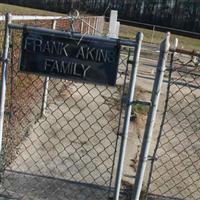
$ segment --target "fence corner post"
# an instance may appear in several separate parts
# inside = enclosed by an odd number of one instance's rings
[[[155,123],[158,105],[161,91],[162,83],[163,83],[164,75],[170,44],[170,33],[168,32],[165,39],[161,42],[160,47],[160,51],[159,60],[158,60],[156,72],[151,99],[151,105],[149,110],[143,139],[139,161],[136,174],[136,178],[134,187],[133,192],[132,200],[139,200],[141,191],[142,191],[142,186],[144,178],[146,166],[148,159],[151,142],[153,132],[153,128]]]

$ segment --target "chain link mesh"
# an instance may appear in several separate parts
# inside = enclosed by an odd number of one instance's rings
[[[160,131],[153,157],[157,159],[151,162],[150,180],[149,184],[149,193],[154,194],[147,197],[150,199],[189,199],[187,200],[195,199],[199,199],[200,195],[200,172],[199,168],[200,164],[200,123],[199,119],[200,111],[200,67],[196,61],[195,63],[195,57],[184,54],[176,54],[176,52],[174,57],[173,54],[171,59],[172,66],[169,71],[168,86],[166,97],[166,103],[162,121],[160,128]]]
[[[122,123],[124,116],[124,106],[121,100],[125,92],[125,87],[129,82],[129,76],[132,65],[127,62],[129,58],[128,53],[131,48],[122,48],[120,59],[118,73],[117,83],[116,87],[104,86],[50,78],[49,83],[46,113],[44,116],[41,112],[42,108],[45,78],[39,76],[22,73],[18,70],[21,45],[22,32],[18,30],[12,30],[11,34],[10,59],[8,71],[7,94],[6,111],[4,123],[3,152],[1,171],[1,183],[0,192],[6,196],[11,196],[17,199],[72,199],[76,200],[89,199],[108,199],[112,194],[114,183],[118,148],[120,140],[119,134],[121,133]],[[28,24],[46,27],[51,27],[52,23],[33,21]],[[58,23],[58,29],[64,26],[66,26]]]

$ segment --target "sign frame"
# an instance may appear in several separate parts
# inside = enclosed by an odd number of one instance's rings
[[[117,76],[120,54],[120,49],[121,45],[116,42],[112,44],[109,39],[110,38],[100,37],[95,41],[96,36],[84,37],[85,36],[80,34],[79,38],[72,33],[66,34],[62,36],[55,33],[48,32],[44,32],[37,30],[31,30],[23,29],[23,34],[21,44],[21,53],[20,60],[19,71],[24,73],[40,75],[48,77],[52,77],[64,79],[97,84],[101,84],[113,86],[116,84]],[[104,38],[101,42],[100,38]]]

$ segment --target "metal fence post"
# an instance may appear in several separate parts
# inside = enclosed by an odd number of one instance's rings
[[[136,43],[137,43],[135,48],[134,57],[131,74],[129,87],[126,104],[125,117],[123,127],[122,137],[120,147],[119,157],[118,161],[116,177],[115,183],[114,200],[118,200],[119,199],[121,184],[121,182],[123,174],[123,169],[125,157],[126,147],[127,143],[128,135],[130,120],[132,105],[134,95],[135,91],[136,83],[136,79],[139,62],[140,53],[141,49],[141,44],[143,39],[143,35],[142,33],[138,33],[136,39]]]
[[[87,34],[90,34],[90,30],[91,22],[90,18],[88,18],[88,25]]]
[[[161,44],[160,47],[160,53],[159,60],[157,66],[156,74],[152,93],[150,110],[149,110],[145,131],[140,155],[139,162],[136,175],[136,179],[133,192],[132,200],[139,200],[143,182],[144,176],[145,174],[146,164],[148,160],[149,153],[154,124],[155,124],[156,115],[158,106],[160,94],[164,76],[164,73],[166,65],[168,53],[170,45],[169,43],[170,37],[170,33],[167,33],[166,38]]]
[[[11,19],[12,17],[10,13],[7,13],[5,17],[5,28],[4,43],[3,47],[2,68],[1,81],[1,85],[0,108],[0,153],[2,150],[2,143],[3,133],[4,115],[5,107],[6,93],[6,89],[7,73],[8,61],[9,53],[9,49],[10,31],[8,25],[10,22],[11,24]]]
[[[151,45],[153,42],[155,31],[156,26],[154,25],[153,27],[151,40]]]
[[[81,27],[80,32],[82,35],[83,31],[83,21],[81,17]]]
[[[42,102],[41,117],[45,115],[47,104],[48,93],[49,81],[49,77],[45,77],[44,86],[43,98]],[[52,29],[56,29],[56,25],[57,21],[55,20],[53,20],[52,27]]]
[[[165,103],[164,108],[163,116],[162,119],[158,136],[156,145],[154,150],[153,157],[154,158],[156,157],[156,154],[159,146],[159,142],[161,138],[163,132],[164,124],[167,112],[168,105],[169,101],[169,96],[170,84],[168,84]],[[167,82],[171,82],[171,78],[173,69],[173,65],[174,57],[176,52],[175,52],[178,46],[178,40],[179,39],[175,38],[174,42],[171,46],[170,48],[172,52],[170,60],[169,73],[168,77],[169,81]],[[147,187],[145,189],[146,191],[145,198],[147,198],[149,189],[151,182],[151,181],[155,159],[153,159],[151,161],[150,171],[148,175]]]
[[[93,26],[93,30],[92,35],[95,35],[96,26],[97,20],[96,16],[94,19]]]

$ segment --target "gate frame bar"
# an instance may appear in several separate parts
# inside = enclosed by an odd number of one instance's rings
[[[136,174],[136,178],[134,187],[133,192],[132,200],[139,200],[142,189],[142,186],[144,178],[147,162],[149,160],[149,156],[151,141],[153,133],[153,130],[156,118],[160,96],[162,86],[163,82],[165,69],[169,51],[170,45],[170,33],[168,32],[165,39],[161,42],[160,47],[160,52],[159,59],[157,65],[156,74],[152,92],[150,110],[149,110],[143,139],[139,161]]]
[[[139,63],[140,54],[141,50],[141,46],[143,38],[143,34],[142,33],[138,33],[136,37],[136,42],[134,54],[134,59],[132,64],[131,75],[129,85],[128,93],[126,101],[126,105],[125,116],[123,127],[121,142],[117,168],[115,183],[114,198],[114,200],[119,200],[121,185],[122,178],[125,158],[126,149],[128,137],[129,128],[131,113],[132,108],[132,104],[135,92],[136,84],[137,74]]]
[[[10,13],[6,13],[5,18],[5,28],[4,43],[3,48],[2,65],[1,83],[0,100],[0,153],[2,152],[2,148],[3,132],[4,118],[6,95],[6,90],[7,74],[8,60],[9,54],[10,36],[10,30],[8,26],[11,22],[12,18],[12,16]]]
[[[123,131],[122,138],[120,146],[120,151],[118,160],[117,173],[114,194],[115,200],[119,199],[121,183],[123,172],[124,162],[129,129],[131,110],[135,91],[137,72],[138,68],[142,42],[143,38],[143,33],[138,33],[135,40],[109,38],[107,37],[93,36],[85,35],[84,37],[88,40],[93,41],[106,42],[111,44],[115,44],[127,46],[135,48],[134,55],[134,59],[132,64],[132,68],[130,80],[129,85],[128,96],[126,102],[125,118],[123,126]],[[11,20],[11,15],[7,13],[6,18],[6,29],[5,33],[4,50],[2,72],[2,82],[1,95],[0,114],[1,112],[0,119],[0,151],[2,144],[3,124],[4,120],[5,102],[6,96],[6,86],[8,59],[10,32],[11,29],[24,30],[24,29],[32,31],[38,31],[42,33],[49,33],[56,34],[59,36],[73,36],[74,38],[81,39],[83,35],[78,33],[64,32],[51,29],[41,28],[29,26],[16,24],[12,24],[10,18]]]

